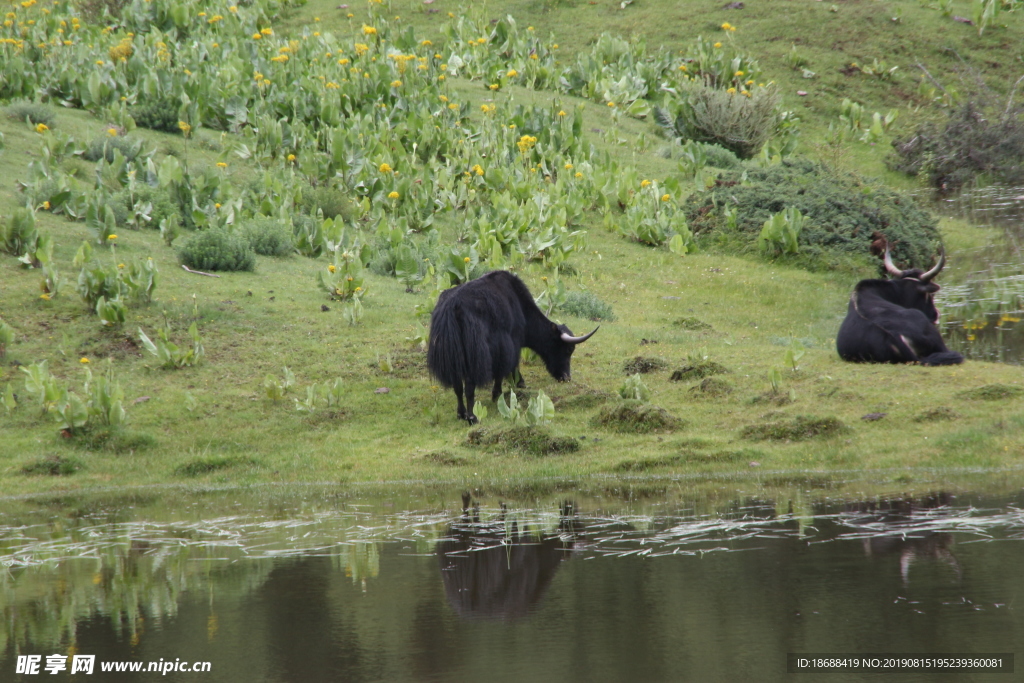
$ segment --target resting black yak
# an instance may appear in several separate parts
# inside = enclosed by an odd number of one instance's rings
[[[884,259],[886,269],[894,280],[868,279],[858,282],[850,299],[847,315],[838,333],[836,345],[840,357],[847,361],[862,362],[896,363],[919,362],[923,365],[947,365],[963,363],[963,356],[947,348],[942,339],[937,326],[939,315],[933,299],[940,286],[930,281],[942,270],[945,263],[944,253],[933,268],[925,272],[919,269],[899,270],[893,263],[887,246]]]
[[[453,388],[458,401],[458,417],[472,424],[478,422],[473,412],[476,386],[493,384],[492,399],[497,400],[501,393],[501,381],[518,367],[522,347],[528,348],[539,354],[551,376],[560,381],[569,381],[571,356],[577,344],[584,342],[598,330],[583,336],[574,336],[567,326],[554,323],[541,312],[525,285],[517,276],[505,271],[493,271],[478,278],[442,292],[432,314],[427,361],[430,372],[443,386]]]

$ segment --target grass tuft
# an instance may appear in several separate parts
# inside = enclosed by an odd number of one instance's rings
[[[829,437],[849,432],[850,428],[837,418],[833,417],[818,418],[806,416],[797,416],[788,420],[781,420],[764,424],[749,425],[740,432],[742,438],[758,441],[764,440],[777,441],[801,441],[817,437]]]
[[[664,360],[640,356],[636,356],[635,358],[624,363],[623,368],[624,373],[629,376],[636,374],[644,374],[665,368],[667,364]]]
[[[470,445],[481,446],[498,446],[507,451],[513,451],[538,456],[543,456],[575,452],[581,446],[577,439],[570,437],[558,437],[551,434],[546,429],[524,426],[517,426],[506,429],[496,430],[490,430],[482,428],[475,429],[468,434],[467,440]]]
[[[961,416],[956,412],[950,408],[943,406],[934,408],[923,411],[912,419],[916,422],[934,422],[955,420]]]
[[[255,459],[247,456],[205,456],[192,459],[176,467],[174,471],[176,475],[194,477],[238,466],[255,466],[260,463]]]
[[[1024,389],[1015,386],[998,383],[993,383],[969,390],[964,391],[956,394],[956,398],[971,400],[986,400],[986,401],[1016,398],[1024,394]]]
[[[150,448],[156,445],[157,441],[153,436],[144,432],[128,431],[117,429],[97,429],[83,432],[72,437],[72,443],[78,448],[89,451],[106,451],[114,453],[132,453]]]
[[[703,360],[673,371],[670,380],[675,381],[686,381],[706,378],[714,375],[727,373],[730,371],[724,366],[716,362],[709,360]]]
[[[708,377],[699,384],[690,388],[689,393],[697,397],[703,397],[716,398],[725,396],[733,392],[733,388],[732,384],[725,380],[715,377]]]
[[[78,459],[73,457],[55,456],[49,456],[44,458],[27,463],[22,468],[22,472],[27,475],[37,475],[64,476],[71,475],[84,468],[84,464]]]
[[[642,434],[656,432],[672,431],[683,426],[683,421],[677,418],[661,407],[633,400],[626,400],[615,405],[603,408],[592,420],[593,425],[606,428],[622,433],[635,433]]]

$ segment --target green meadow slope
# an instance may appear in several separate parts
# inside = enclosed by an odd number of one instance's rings
[[[382,481],[526,482],[593,475],[776,477],[813,471],[840,482],[868,470],[881,490],[912,489],[964,471],[988,469],[1016,479],[1024,462],[1024,368],[981,361],[943,368],[847,364],[838,359],[833,343],[853,283],[872,272],[869,266],[812,272],[750,253],[738,256],[713,247],[683,256],[633,242],[608,229],[599,210],[586,210],[577,221],[588,232],[586,249],[574,255],[560,277],[571,291],[587,290],[612,307],[615,317],[574,355],[572,383],[556,383],[536,360],[523,365],[527,397],[541,390],[554,400],[555,418],[542,434],[498,433],[510,426],[491,403],[477,434],[455,418],[455,396],[432,383],[415,339],[429,292],[367,271],[362,320],[352,326],[316,283],[327,259],[258,256],[256,271],[206,277],[186,272],[156,230],[119,230],[113,255],[98,247],[104,263],[152,258],[161,273],[152,303],[130,308],[125,326],[105,329],[75,293],[74,253],[91,235],[85,224],[40,209],[35,217],[40,234],[54,238],[54,260],[68,282],[61,297],[40,299],[40,272],[0,254],[0,316],[17,335],[0,364],[0,390],[10,382],[20,406],[0,419],[0,485],[8,494],[171,483],[365,482]],[[528,0],[485,7],[485,16],[513,13],[518,23],[559,42],[559,60],[569,61],[604,31],[634,37],[677,53],[699,36],[716,34],[725,20],[737,26],[733,40],[758,60],[802,122],[798,154],[827,160],[895,187],[916,188],[916,182],[885,169],[888,141],[946,113],[919,84],[920,64],[946,88],[968,89],[956,72],[964,63],[977,68],[991,87],[1006,92],[1021,69],[1021,12],[1005,13],[983,34],[917,2],[746,2],[742,10],[721,9],[722,3],[641,0],[628,4]],[[669,144],[650,120],[614,117],[610,107],[511,83],[494,94],[479,81],[451,78],[448,91],[482,118],[481,105],[510,103],[582,110],[584,136],[613,161],[635,165],[640,177],[664,181],[679,172],[659,150]],[[86,365],[100,375],[108,358],[124,391],[127,423],[113,434],[100,429],[66,439],[55,420],[29,401],[21,368],[46,359],[54,376],[80,390]],[[192,138],[138,129],[159,163],[169,152],[197,167],[216,168],[239,187],[264,177],[259,164],[228,153],[233,135],[200,129]],[[0,159],[0,215],[8,216],[24,202],[16,184],[40,158],[39,133],[23,122],[1,117],[5,148]],[[1002,231],[945,218],[938,223],[951,262],[939,282],[957,282],[987,254],[1004,248]],[[315,30],[347,36],[367,20],[365,9],[315,1],[286,11],[273,27],[279,37]],[[898,109],[899,116],[881,144],[824,144],[845,96],[862,103],[868,112]],[[626,421],[619,429],[599,422],[600,413],[619,404],[618,389],[640,369],[652,404],[674,418],[666,427]],[[151,336],[165,323],[180,344],[195,320],[206,352],[197,366],[165,370],[139,344],[138,327]],[[443,51],[440,24],[457,5],[441,0],[430,4],[395,2],[388,8]],[[86,141],[103,134],[110,123],[81,109],[58,108],[53,129]],[[341,378],[338,404],[308,412],[295,410],[310,384]],[[269,373],[281,379],[287,365],[296,383],[282,401],[268,398],[263,381]],[[842,70],[876,60],[899,68],[893,80]],[[535,263],[517,270],[537,295],[551,271]],[[457,213],[438,221],[442,241],[455,241],[462,216]],[[805,56],[812,78],[786,64],[792,44]],[[593,321],[554,313],[578,333],[591,329]],[[86,178],[95,164],[73,157],[65,164]],[[953,14],[971,16],[967,2],[953,2]],[[563,437],[575,438],[576,451],[557,450]],[[722,372],[701,376],[711,362]],[[787,350],[806,351],[795,363]]]

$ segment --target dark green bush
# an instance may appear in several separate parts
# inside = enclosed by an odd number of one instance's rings
[[[140,153],[144,143],[142,139],[129,136],[111,136],[107,135],[92,140],[83,155],[86,160],[96,162],[105,157],[107,162],[112,162],[114,158],[114,153],[117,149],[128,161],[134,160]]]
[[[176,134],[180,134],[182,132],[178,125],[179,119],[179,110],[181,103],[178,98],[170,97],[166,97],[154,100],[144,101],[129,109],[129,113],[139,127]]]
[[[798,239],[800,254],[787,258],[812,270],[850,264],[851,258],[861,262],[870,252],[872,243],[881,234],[892,246],[895,262],[901,267],[931,267],[941,245],[941,238],[934,218],[911,198],[871,183],[851,173],[839,173],[807,160],[791,160],[765,168],[747,168],[745,182],[738,170],[721,173],[713,192],[693,194],[684,204],[690,228],[700,239],[719,242],[742,251],[755,251],[757,238],[766,220],[772,215],[794,206],[807,218]],[[737,212],[736,231],[728,228],[722,206],[734,207]]]
[[[295,248],[291,228],[279,219],[260,216],[248,220],[241,225],[241,234],[257,254],[271,256],[286,256],[292,254]]]
[[[43,104],[27,101],[13,103],[6,107],[5,112],[9,118],[24,122],[26,119],[31,123],[35,125],[41,123],[52,128],[56,117],[56,112],[48,106]]]
[[[206,271],[252,271],[255,267],[255,252],[246,239],[220,228],[215,228],[192,234],[179,249],[178,255],[181,262],[190,268]]]
[[[971,100],[950,112],[948,120],[941,127],[933,123],[923,124],[909,137],[894,140],[892,144],[896,153],[887,160],[891,168],[912,175],[926,175],[930,185],[945,193],[953,192],[982,175],[985,180],[1014,185],[1024,184],[1024,104],[1015,105],[996,101],[992,104]]]
[[[171,219],[173,225],[180,227],[181,221],[180,213],[177,207],[166,190],[140,183],[131,191],[125,189],[114,195],[114,205],[115,215],[119,226],[123,225],[132,213],[136,205],[150,204],[151,208],[149,214],[151,219],[147,225],[154,229],[159,229],[161,222],[166,218]]]
[[[594,321],[614,321],[616,318],[610,305],[602,301],[594,294],[588,291],[579,292],[575,291],[568,293],[565,302],[558,308],[565,314]]]

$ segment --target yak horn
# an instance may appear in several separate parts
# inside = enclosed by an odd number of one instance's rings
[[[897,268],[892,262],[890,250],[887,244],[884,257],[884,264],[888,273],[896,277],[902,277],[903,271]]]
[[[588,334],[581,336],[573,336],[565,332],[561,333],[561,339],[565,342],[575,344],[583,343],[596,333],[600,326],[599,326]]]
[[[945,262],[945,256],[944,251],[940,251],[940,258],[937,264],[931,269],[921,275],[919,279],[923,282],[928,282],[938,274],[943,269]]]

